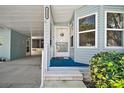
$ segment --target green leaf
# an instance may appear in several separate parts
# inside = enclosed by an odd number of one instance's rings
[[[101,52],[97,54],[96,54],[92,57],[90,61],[91,65],[90,66],[92,81],[94,82],[95,86],[100,88],[100,87],[117,88],[124,88],[124,56],[123,56],[116,52],[112,51],[108,52]]]
[[[97,77],[97,78],[101,79],[103,75],[102,74],[98,74]]]
[[[122,60],[124,60],[124,56],[123,55]]]
[[[113,66],[112,62],[108,62],[108,66],[110,67]]]

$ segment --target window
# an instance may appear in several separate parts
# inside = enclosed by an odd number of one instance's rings
[[[68,42],[56,42],[56,51],[59,52],[68,52]]]
[[[26,42],[26,52],[30,52],[30,46],[29,48],[30,44],[30,41],[28,39]]]
[[[71,47],[73,47],[73,34],[71,37]]]
[[[79,19],[79,31],[83,31],[95,29],[95,15],[93,15]]]
[[[109,47],[122,47],[123,45],[123,36],[124,26],[123,28],[124,23],[123,25],[124,19],[124,14],[122,13],[107,12],[106,17],[107,15],[106,21],[107,19],[106,23],[107,21],[106,26],[106,32],[107,30],[106,35],[107,35],[106,38],[107,39],[106,42],[106,46]]]
[[[44,39],[41,39],[41,48],[44,48]]]
[[[78,32],[79,36],[79,47],[95,47],[96,45],[96,14],[92,14],[92,15],[81,18],[79,18],[79,34]]]
[[[79,36],[79,43],[80,41],[79,46],[95,46],[95,32],[93,30],[92,32],[80,33]]]
[[[43,48],[44,46],[44,40],[42,39],[32,39],[32,48]]]
[[[32,48],[40,48],[40,39],[33,39],[32,42]]]

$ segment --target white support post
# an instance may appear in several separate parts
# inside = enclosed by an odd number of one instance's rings
[[[48,63],[50,60],[50,53],[49,55],[50,49],[50,6],[49,5],[45,5],[44,8],[44,51],[42,51],[42,57],[41,70],[41,86],[39,87],[44,87],[44,82],[45,78],[44,80],[45,76],[44,77],[45,73],[46,72],[47,72],[48,67]]]
[[[49,55],[50,49],[50,6],[49,5],[45,5],[44,8],[44,62],[45,70],[46,72],[48,67],[48,63],[50,60],[50,53]]]

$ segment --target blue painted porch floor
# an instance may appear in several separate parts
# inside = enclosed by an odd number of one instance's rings
[[[54,57],[52,59],[51,57],[50,63],[50,67],[89,67],[89,64],[81,63],[77,62],[73,62],[75,61],[70,58],[62,58],[64,57],[59,58],[55,57],[57,58]]]

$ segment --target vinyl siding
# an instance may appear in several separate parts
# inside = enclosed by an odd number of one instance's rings
[[[7,28],[2,28],[4,29],[0,29],[0,40],[2,37],[2,41],[1,39],[0,42],[1,40],[3,45],[1,46],[0,47],[0,57],[4,57],[8,59],[9,61],[10,59],[10,48],[11,38],[10,40],[11,36],[11,30]]]
[[[25,35],[12,30],[11,33],[11,60],[21,58],[26,56],[26,41],[28,38],[29,37]]]
[[[124,52],[124,48],[119,49],[115,48],[111,49],[105,48],[105,25],[104,27],[105,23],[105,13],[103,12],[108,11],[124,11],[124,6],[102,6],[96,5],[93,5],[89,6],[84,6],[81,8],[77,10],[76,9],[75,16],[76,19],[75,20],[76,25],[75,26],[75,37],[74,41],[75,39],[74,48],[74,60],[78,62],[85,63],[89,63],[90,58],[95,54],[100,52],[101,51],[108,51],[113,50],[119,52]],[[77,21],[78,17],[85,16],[93,13],[97,13],[98,14],[97,27],[98,25],[97,30],[97,48],[78,48],[77,45]]]

